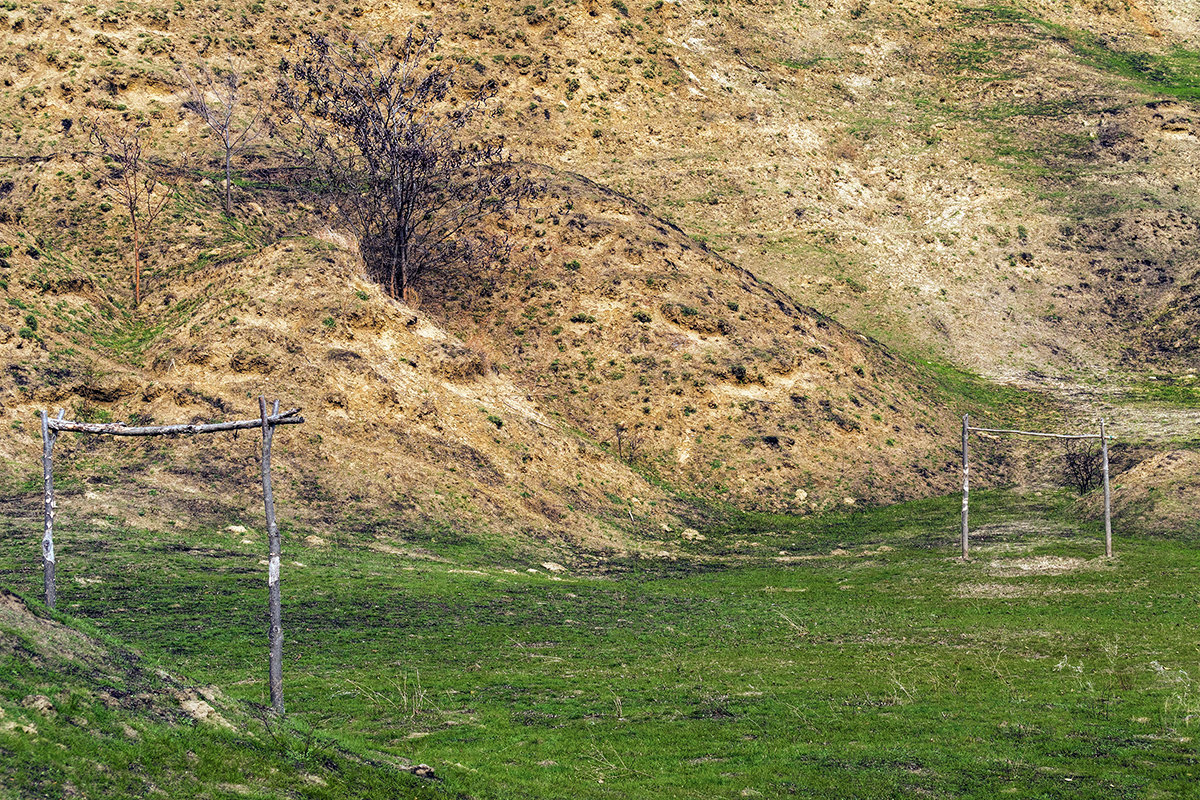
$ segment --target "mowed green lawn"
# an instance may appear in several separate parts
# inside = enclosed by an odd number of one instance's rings
[[[1200,562],[1195,541],[1116,536],[1117,558],[1105,560],[1097,526],[1072,520],[1068,498],[981,493],[976,504],[974,558],[964,565],[957,557],[958,499],[947,498],[816,520],[746,516],[709,530],[678,560],[649,559],[614,562],[604,574],[550,573],[535,559],[495,554],[467,539],[442,548],[447,562],[417,561],[356,546],[305,547],[303,530],[288,533],[284,563],[285,689],[290,716],[344,743],[378,749],[433,766],[448,791],[478,798],[967,797],[1200,797]],[[99,528],[70,520],[65,500],[59,543],[60,609],[87,619],[171,669],[245,700],[266,702],[263,538],[215,530],[163,534]],[[40,584],[36,530],[7,524],[0,545],[0,582],[35,596]]]

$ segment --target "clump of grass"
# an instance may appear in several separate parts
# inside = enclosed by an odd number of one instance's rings
[[[972,413],[980,412],[999,419],[1028,419],[1051,418],[1055,412],[1050,402],[1040,395],[992,382],[978,375],[944,362],[929,360],[915,360],[912,364],[917,373],[925,376],[929,382],[929,388]]]

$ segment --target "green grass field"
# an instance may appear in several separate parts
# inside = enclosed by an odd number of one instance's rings
[[[306,548],[295,530],[284,542],[285,693],[292,724],[315,728],[324,747],[389,753],[434,766],[441,792],[479,798],[956,797],[1200,797],[1200,638],[1195,627],[1200,570],[1195,541],[1116,537],[1117,558],[1105,561],[1098,526],[1074,519],[1070,497],[980,492],[973,503],[974,559],[957,561],[958,499],[947,498],[813,520],[748,516],[707,528],[685,558],[610,562],[601,574],[549,573],[537,563],[485,557],[470,540],[442,548],[447,562],[413,561],[355,546]],[[266,702],[265,575],[261,549],[226,531],[154,532],[92,528],[64,516],[59,543],[60,609],[141,650],[147,658],[243,701]],[[6,523],[0,543],[0,583],[34,597],[41,583],[36,530]]]

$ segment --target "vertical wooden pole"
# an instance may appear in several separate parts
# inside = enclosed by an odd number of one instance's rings
[[[56,601],[56,566],[53,542],[53,525],[55,513],[52,467],[52,451],[57,435],[49,429],[47,412],[42,410],[41,429],[43,444],[44,510],[44,530],[42,542],[42,552],[44,576],[44,594],[46,606],[54,608]]]
[[[269,673],[270,699],[272,707],[277,714],[284,715],[284,706],[282,690],[282,655],[281,594],[279,578],[281,551],[280,538],[276,522],[271,484],[270,451],[274,425],[268,421],[268,412],[265,397],[260,396],[259,401],[263,440],[261,466],[269,550],[268,578],[270,627],[269,632]],[[278,405],[276,401],[275,408],[277,414]]]
[[[1102,447],[1102,467],[1104,498],[1105,544],[1105,555],[1109,558],[1113,557],[1111,519],[1111,497],[1109,475],[1109,466],[1107,440],[1104,420],[1102,418],[1100,426],[1100,432]]]
[[[961,558],[966,561],[969,557],[968,532],[969,500],[969,465],[968,442],[969,415],[964,413],[962,429],[962,457],[963,489],[961,519]]]

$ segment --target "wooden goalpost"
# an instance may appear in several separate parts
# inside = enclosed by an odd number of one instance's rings
[[[994,429],[969,426],[969,414],[964,414],[962,421],[962,468],[963,478],[961,524],[961,558],[967,561],[969,557],[968,526],[969,508],[969,432],[1020,435],[1068,440],[1099,439],[1101,443],[1103,488],[1104,496],[1105,555],[1109,558],[1113,557],[1111,519],[1111,497],[1109,477],[1108,440],[1105,430],[1105,420],[1100,420],[1100,434],[1089,434],[1069,435],[1008,429]]]
[[[275,513],[271,481],[270,454],[274,428],[279,425],[304,423],[299,407],[280,413],[278,400],[274,401],[272,411],[268,413],[266,398],[259,396],[260,418],[218,423],[128,427],[123,423],[89,423],[65,420],[62,409],[53,419],[43,410],[41,417],[43,448],[44,503],[44,528],[42,550],[45,603],[52,610],[56,603],[56,563],[53,540],[53,526],[56,508],[52,469],[52,451],[59,432],[66,432],[118,436],[141,436],[201,434],[261,428],[262,440],[261,472],[268,539],[268,586],[270,625],[269,634],[269,680],[271,704],[276,713],[283,715],[281,597],[279,580],[281,545]]]

